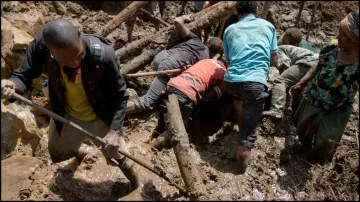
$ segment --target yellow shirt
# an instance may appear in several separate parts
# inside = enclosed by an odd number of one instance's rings
[[[75,82],[72,82],[68,81],[68,77],[67,76],[63,70],[62,66],[61,69],[61,85],[65,88],[64,97],[66,102],[65,105],[65,111],[71,116],[77,119],[84,121],[90,121],[96,119],[97,117],[88,101],[85,91],[83,86],[81,73],[76,75],[76,77]]]

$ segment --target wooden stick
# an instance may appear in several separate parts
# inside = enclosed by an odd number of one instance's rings
[[[176,94],[172,94],[168,96],[168,102],[166,102],[167,110],[167,114],[166,121],[168,129],[172,136],[171,144],[174,150],[175,155],[180,169],[181,174],[188,192],[193,200],[195,200],[204,197],[206,192],[195,162],[190,153],[190,148],[188,135],[185,128],[181,114],[178,100]]]
[[[159,71],[148,72],[142,73],[130,74],[126,74],[123,76],[130,78],[142,77],[147,76],[155,76],[159,75],[168,74],[179,73],[185,70],[185,69],[178,68],[178,69],[169,70]]]
[[[218,34],[218,38],[221,38],[222,34],[223,33],[226,21],[226,17],[224,17],[222,21],[222,23]]]
[[[299,23],[301,18],[301,16],[305,3],[305,1],[301,1],[300,4],[299,12],[297,18],[295,26],[296,27],[298,28]]]
[[[315,14],[318,6],[320,2],[318,0],[315,4],[313,11],[313,12],[310,22],[308,26],[306,40],[308,40],[312,24],[315,17]]]
[[[148,11],[142,8],[140,8],[140,11],[149,16],[153,19],[157,20],[158,21],[162,24],[167,27],[172,26],[160,18],[157,17],[152,14]]]
[[[127,19],[135,14],[141,7],[145,6],[148,2],[149,1],[135,1],[132,3],[127,7],[123,10],[105,25],[97,34],[98,34],[105,37],[111,33],[113,31],[123,22]]]
[[[29,105],[43,112],[47,115],[60,122],[64,124],[68,124],[74,128],[80,131],[81,131],[88,136],[91,140],[100,144],[100,146],[104,147],[108,144],[103,139],[99,137],[95,134],[68,120],[51,111],[48,110],[40,106],[20,95],[16,93],[12,96],[16,99],[21,101],[28,105]],[[127,157],[135,162],[151,171],[155,174],[167,181],[170,185],[174,186],[179,189],[180,192],[187,196],[188,195],[185,189],[181,186],[175,183],[174,181],[167,177],[165,172],[161,170],[157,169],[154,168],[142,160],[130,154],[119,148],[117,152],[121,154],[126,157]]]
[[[262,19],[266,19],[266,16],[269,8],[270,2],[268,1],[266,1],[264,6],[263,9],[262,16],[261,17]]]
[[[359,141],[358,132],[356,132],[355,135],[356,137],[357,149],[359,149]]]

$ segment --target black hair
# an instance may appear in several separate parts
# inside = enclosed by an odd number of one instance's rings
[[[223,52],[223,44],[222,40],[218,37],[211,37],[206,44],[207,48],[208,47],[210,55],[212,52],[214,55],[218,54],[222,54]]]
[[[78,38],[79,34],[78,30],[77,29],[70,21],[63,19],[56,19],[51,21],[46,24],[45,25],[42,31],[45,45],[49,48],[59,48],[61,49],[71,47]]]
[[[257,8],[257,1],[237,1],[236,5],[236,9],[238,14],[247,14],[245,13],[252,14],[256,14]]]
[[[289,40],[290,43],[292,44],[296,43],[300,43],[302,39],[302,35],[301,31],[297,28],[290,28],[285,31],[284,36],[287,36]]]

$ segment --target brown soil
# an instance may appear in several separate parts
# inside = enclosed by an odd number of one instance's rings
[[[359,179],[358,126],[359,117],[358,99],[343,136],[341,143],[331,163],[313,165],[306,161],[305,157],[293,155],[286,148],[296,142],[296,131],[290,117],[286,116],[281,123],[274,123],[264,118],[259,124],[256,145],[252,152],[251,163],[244,175],[234,174],[235,167],[234,156],[238,127],[227,120],[224,124],[214,124],[200,125],[200,128],[215,126],[210,130],[215,131],[212,135],[191,134],[190,138],[192,153],[206,188],[208,199],[213,200],[359,200],[358,191]],[[91,152],[80,165],[75,158],[52,165],[47,149],[48,118],[37,115],[37,120],[42,133],[40,143],[34,155],[40,160],[40,165],[34,168],[17,192],[12,194],[11,199],[22,200],[117,200],[121,198],[125,200],[190,200],[180,194],[176,188],[169,186],[167,182],[139,165],[135,166],[140,176],[141,184],[140,189],[130,194],[130,184],[119,169],[106,164],[104,157],[89,140],[84,141],[83,147]],[[2,16],[22,12],[35,11],[43,13],[46,21],[61,17],[71,20],[81,30],[87,33],[95,33],[126,6],[126,2],[104,2],[63,2],[67,11],[64,15],[57,14],[51,2],[1,2]],[[179,184],[183,184],[173,149],[166,149],[156,152],[149,144],[149,140],[160,132],[163,124],[162,115],[163,107],[157,110],[128,118],[125,124],[125,133],[128,140],[128,148],[138,157],[158,168],[162,169]],[[321,2],[315,17],[315,21],[309,40],[319,46],[336,37],[340,20],[349,12],[358,8],[358,2]],[[294,26],[299,6],[297,2],[287,2],[272,2],[270,9],[271,19],[277,28],[278,36],[288,27]],[[139,16],[134,31],[134,40],[154,33],[155,29],[150,22],[144,20]],[[2,157],[2,162],[7,158],[32,155],[31,147],[20,142],[13,150]],[[107,37],[112,42],[122,46],[127,40],[126,27],[124,23]],[[306,35],[306,28],[311,16],[314,2],[306,2],[300,27]],[[180,8],[180,2],[168,2],[164,20],[170,23]],[[153,78],[142,78],[138,80],[144,84],[150,84]],[[187,13],[193,13],[192,2],[187,5]],[[217,117],[209,116],[206,122],[216,121]],[[139,94],[144,93],[144,89],[138,89]],[[12,172],[24,172],[16,169]],[[261,3],[259,7],[260,13],[262,8]],[[2,169],[12,169],[3,166]],[[42,102],[40,97],[37,101]]]

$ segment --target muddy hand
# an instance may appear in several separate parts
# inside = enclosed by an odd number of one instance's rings
[[[122,132],[111,130],[110,130],[108,134],[103,138],[107,143],[107,145],[105,145],[105,147],[100,148],[106,158],[109,159],[111,158],[118,159],[122,158],[122,155],[118,153],[118,149],[121,148],[125,147],[125,143],[124,138],[121,133]]]
[[[6,79],[2,79],[1,82],[1,98],[4,99],[8,99],[12,98],[14,94],[16,91],[17,86],[11,81]]]
[[[304,86],[298,83],[296,84],[290,88],[289,93],[290,91],[291,95],[296,95],[300,94],[304,87],[302,87]]]

